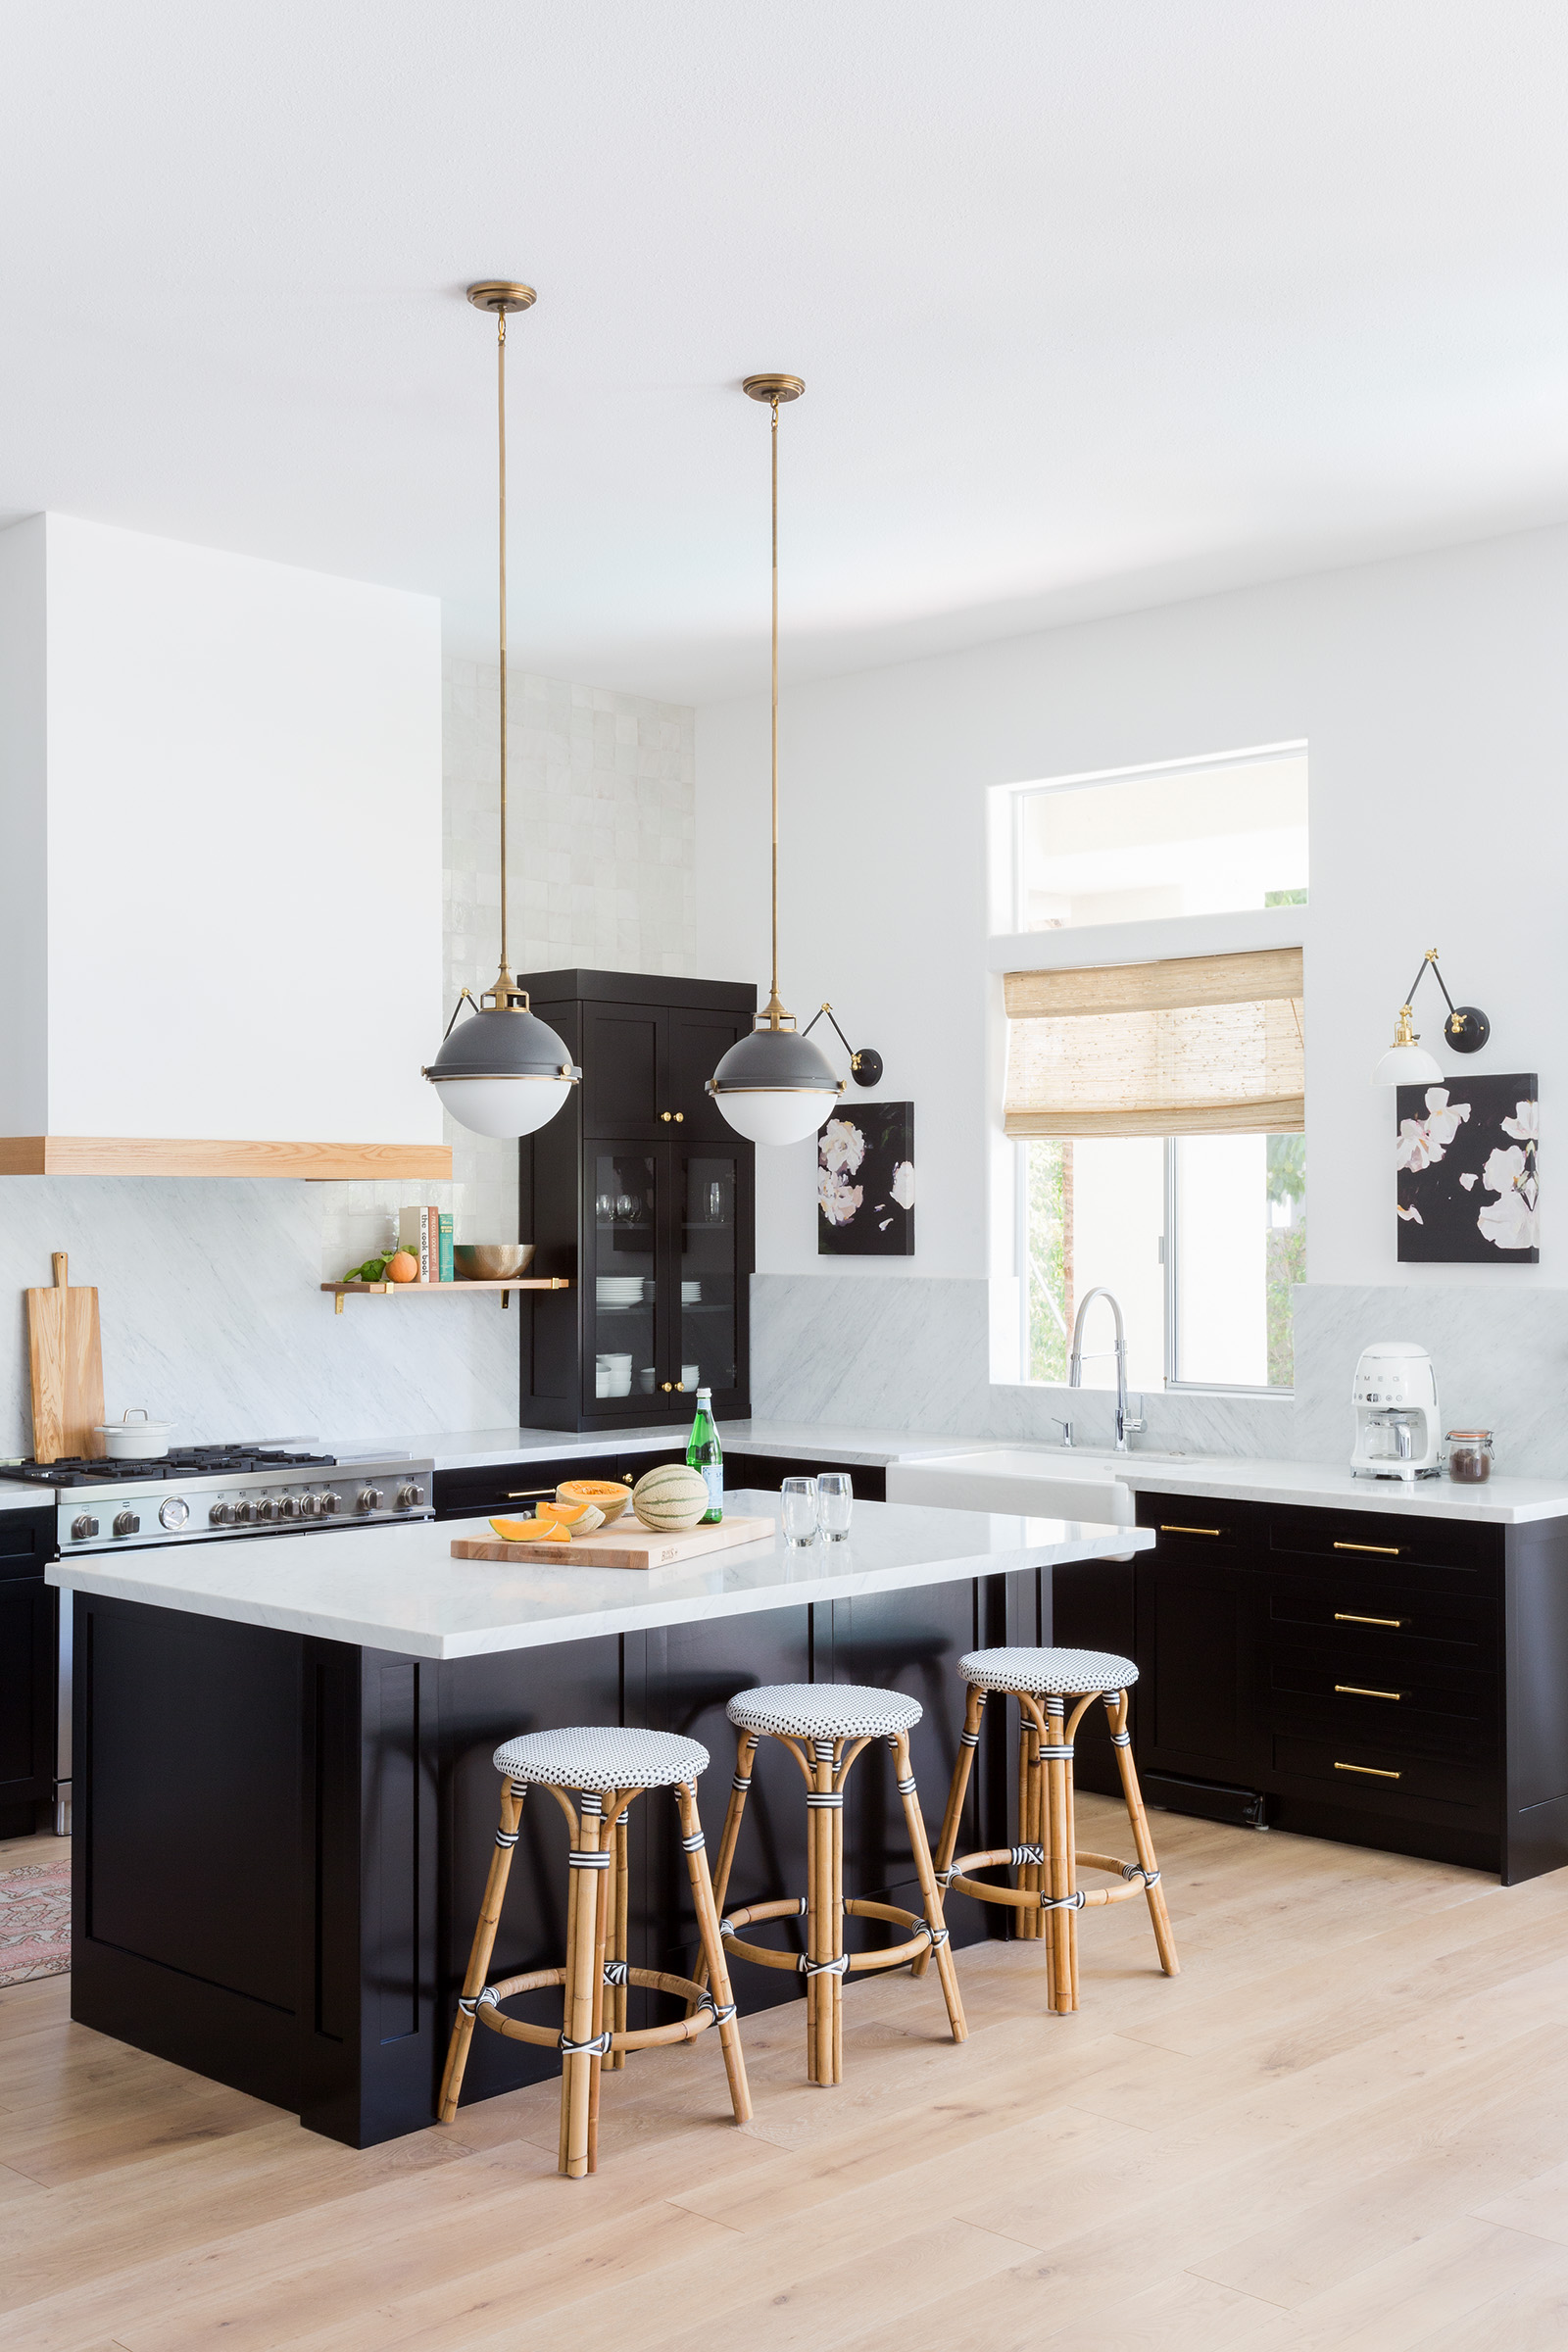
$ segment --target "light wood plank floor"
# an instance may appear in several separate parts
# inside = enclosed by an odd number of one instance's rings
[[[743,2132],[728,2124],[717,2044],[651,2054],[605,2081],[601,2174],[578,2184],[555,2177],[556,2094],[549,2084],[464,2111],[458,2126],[359,2154],[304,2132],[290,2117],[69,2024],[64,1978],[0,1990],[0,2341],[8,2352],[1545,2352],[1568,2341],[1568,1872],[1509,1891],[1477,1875],[1274,1834],[1258,1835],[1153,1815],[1185,1974],[1160,1979],[1141,1903],[1084,1918],[1081,2013],[1046,2014],[1040,1946],[988,1944],[959,1955],[972,2038],[959,2050],[946,2041],[935,1981],[868,1980],[848,1991],[843,2088],[805,2083],[801,2011],[773,2011],[746,2028],[757,2117]],[[1082,1798],[1083,1843],[1117,1851],[1116,1807]],[[0,1864],[58,1850],[33,1840],[0,1849]]]

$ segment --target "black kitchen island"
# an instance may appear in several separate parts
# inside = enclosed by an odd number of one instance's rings
[[[62,1560],[48,1574],[74,1592],[76,1661],[73,2018],[295,2112],[309,2128],[360,2147],[427,2126],[492,1845],[498,1789],[491,1752],[505,1737],[579,1722],[648,1727],[700,1739],[713,1758],[698,1793],[714,1845],[728,1793],[733,1739],[723,1708],[737,1689],[774,1681],[868,1682],[909,1692],[925,1709],[910,1745],[927,1820],[940,1820],[963,1714],[956,1659],[974,1645],[1052,1640],[1054,1568],[1149,1546],[1147,1532],[906,1505],[858,1503],[849,1544],[791,1553],[779,1537],[686,1566],[643,1573],[453,1560],[450,1540],[484,1525],[448,1522]],[[690,1975],[696,1939],[673,1806],[646,1798],[633,1829],[629,1956],[635,1965]],[[558,1963],[564,1949],[565,1828],[557,1806],[528,1805],[493,1968],[511,1973]],[[737,1904],[805,1887],[805,1818],[794,1762],[765,1742],[731,1890]],[[891,1760],[878,1749],[857,1767],[845,1823],[846,1891],[919,1907]],[[971,1785],[968,1846],[1013,1840],[1012,1727],[993,1709]],[[555,2072],[550,2052],[483,2034],[471,2056],[464,2096],[478,2099]],[[749,1969],[739,1989],[744,2011],[797,1995],[794,1977]],[[985,1936],[996,1913],[962,1904],[952,1923],[956,1943]],[[777,1519],[777,1496],[754,1492],[730,1503]]]

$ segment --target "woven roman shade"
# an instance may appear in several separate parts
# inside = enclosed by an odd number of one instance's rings
[[[1004,1132],[1019,1139],[1303,1130],[1302,953],[1295,948],[1090,969],[1011,972],[1004,980],[1009,1029]]]

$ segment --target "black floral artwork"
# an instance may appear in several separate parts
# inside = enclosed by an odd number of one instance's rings
[[[1534,1074],[1474,1077],[1454,1075],[1438,1087],[1402,1086],[1396,1090],[1397,1259],[1404,1263],[1500,1262],[1531,1265],[1539,1262],[1538,1079]]]
[[[913,1103],[872,1101],[844,1106],[818,1130],[818,1254],[913,1255],[914,1249]]]

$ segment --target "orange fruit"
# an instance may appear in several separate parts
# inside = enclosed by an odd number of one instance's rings
[[[583,1478],[562,1482],[557,1489],[558,1504],[579,1503],[593,1505],[602,1515],[602,1524],[610,1525],[625,1510],[630,1498],[630,1489],[622,1483]]]
[[[412,1252],[400,1250],[392,1254],[387,1260],[384,1267],[383,1278],[398,1283],[409,1283],[416,1281],[418,1276],[418,1260]]]
[[[571,1530],[554,1520],[530,1519],[523,1520],[492,1518],[489,1523],[494,1533],[502,1540],[509,1543],[564,1543],[570,1541]]]

